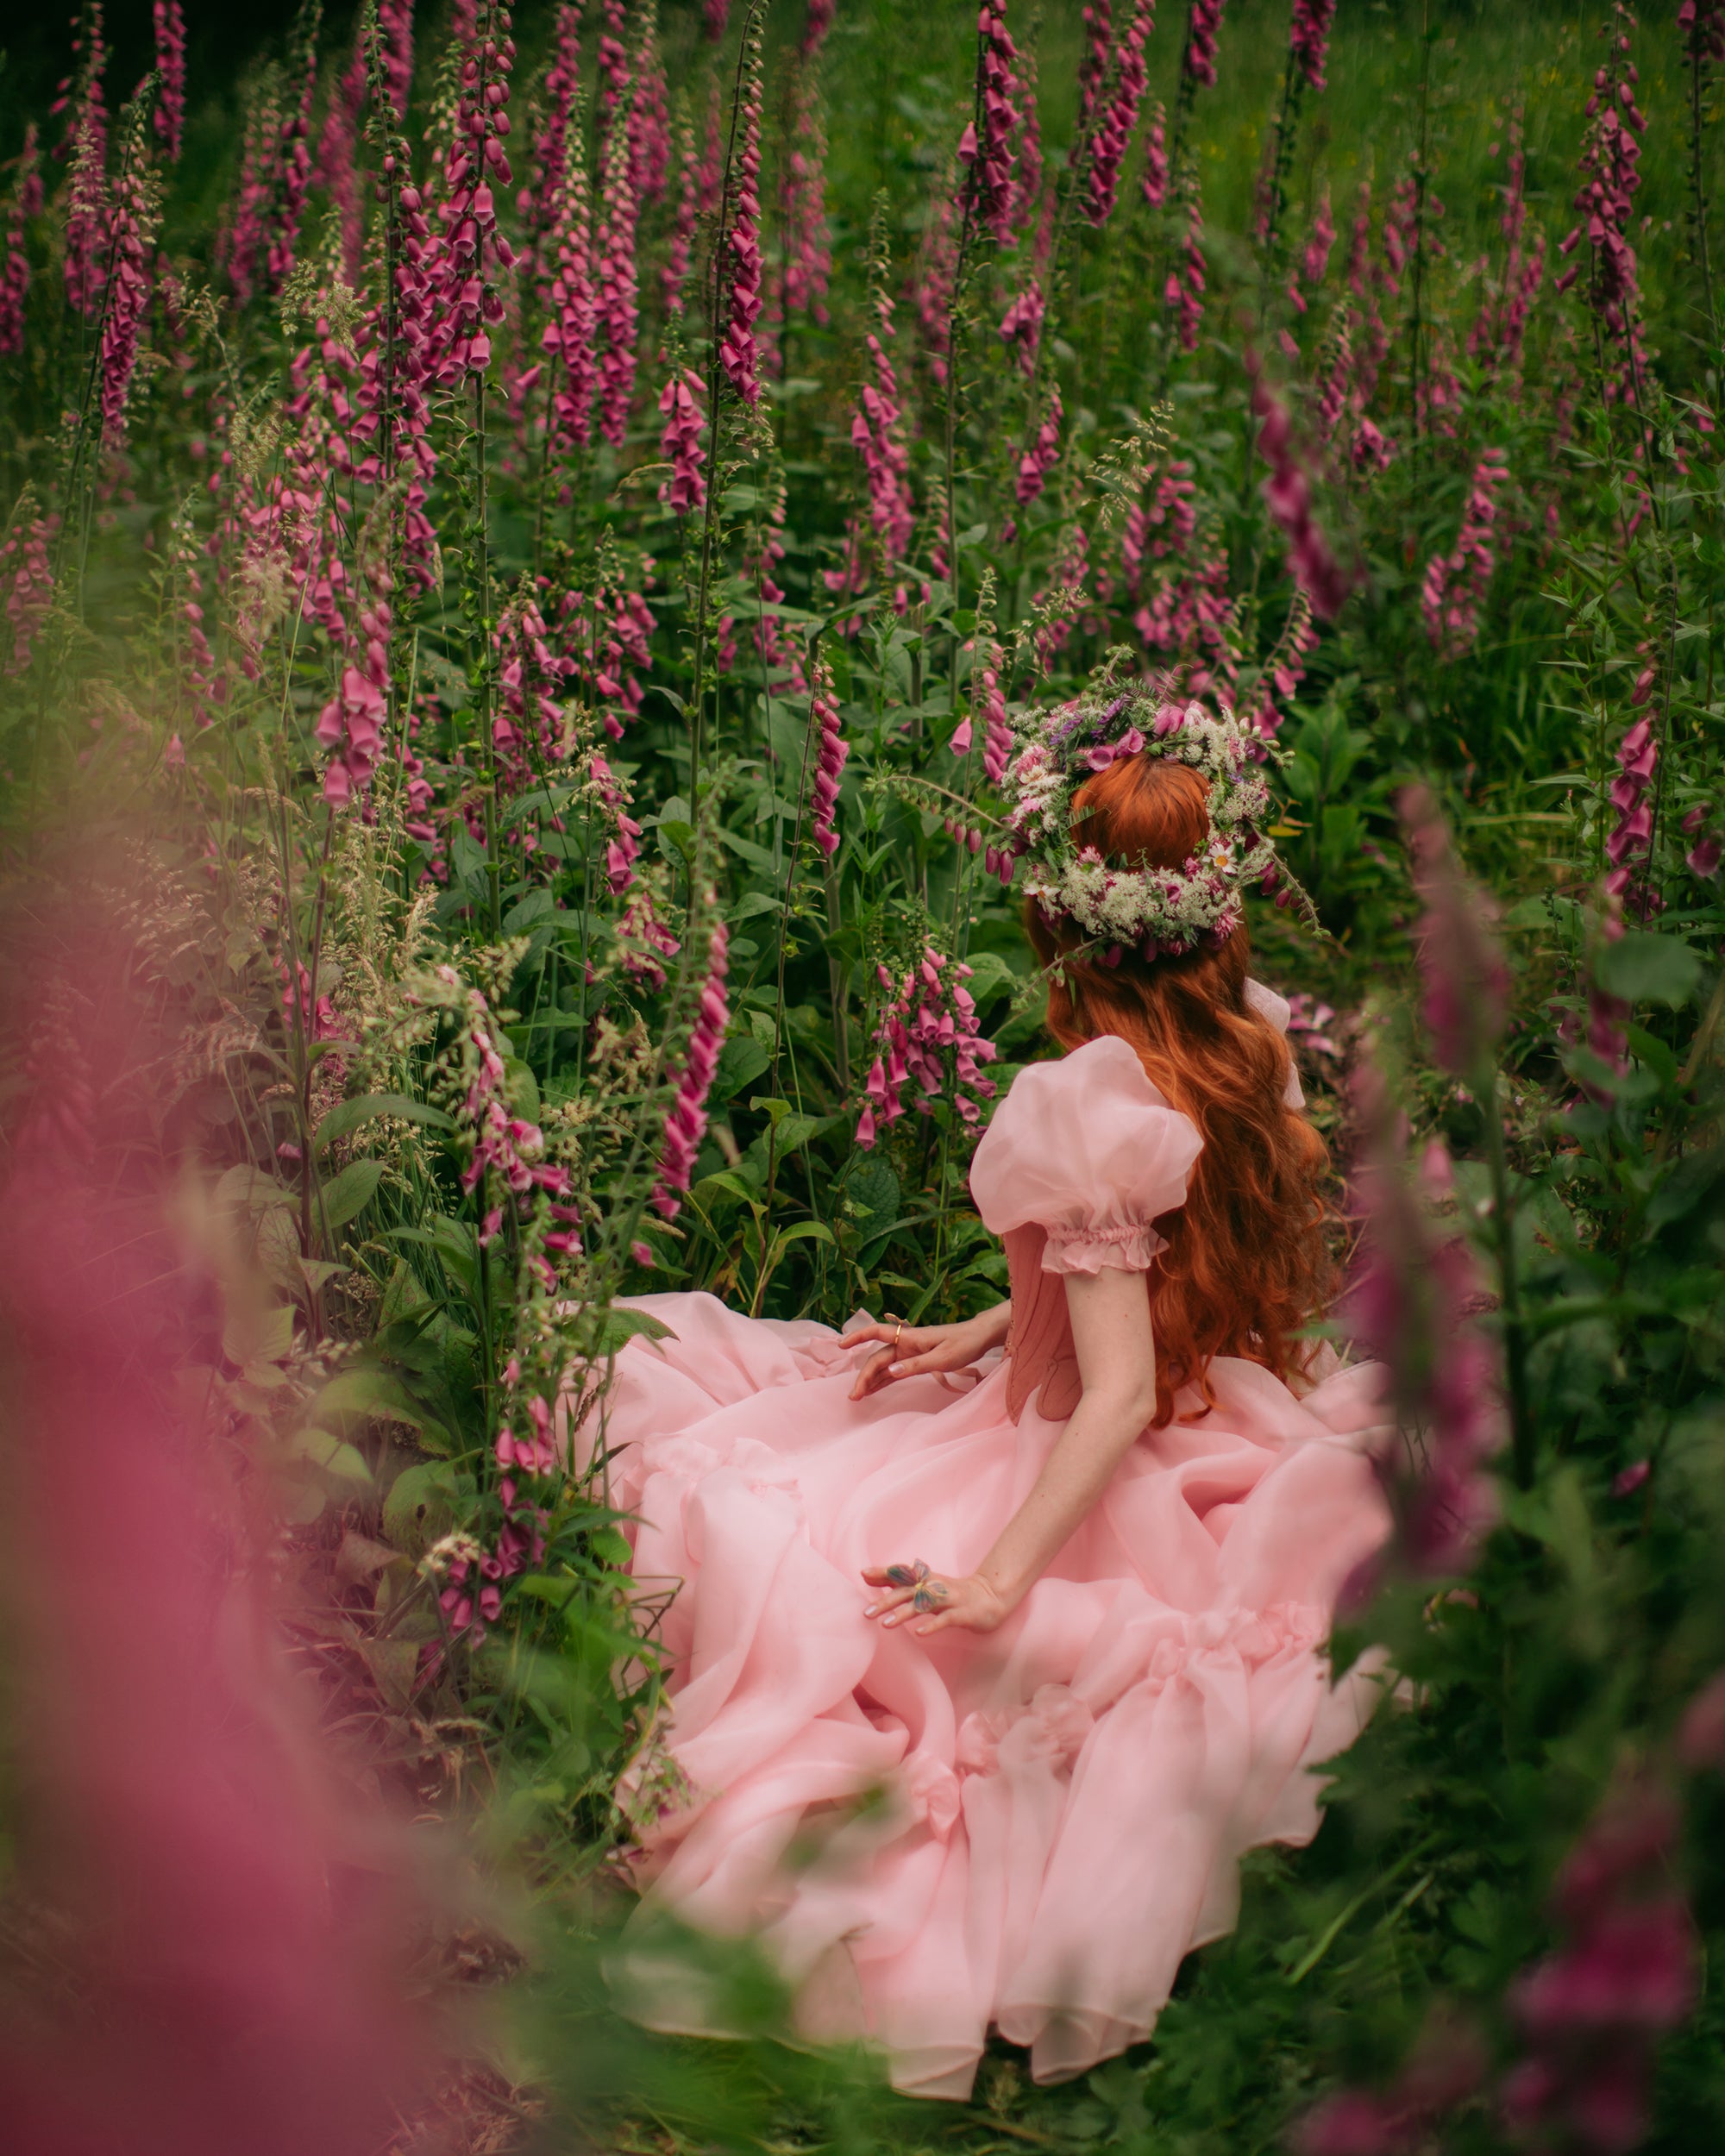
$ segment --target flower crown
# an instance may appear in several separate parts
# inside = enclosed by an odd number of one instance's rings
[[[1019,729],[1022,744],[1007,774],[1010,824],[1028,862],[1024,887],[1053,927],[1068,919],[1106,948],[1104,961],[1115,964],[1125,950],[1136,950],[1146,959],[1226,942],[1243,919],[1243,890],[1252,881],[1317,925],[1311,902],[1283,867],[1264,828],[1271,810],[1260,741],[1223,705],[1214,716],[1201,702],[1173,700],[1157,684],[1103,684],[1069,705],[1026,714]],[[1177,868],[1117,867],[1082,842],[1083,811],[1074,830],[1074,800],[1081,786],[1119,759],[1147,754],[1192,767],[1209,781],[1209,835],[1205,847]]]

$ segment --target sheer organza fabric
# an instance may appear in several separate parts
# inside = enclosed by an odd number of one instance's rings
[[[1015,1307],[1013,1338],[975,1383],[905,1380],[859,1403],[848,1399],[853,1363],[824,1326],[747,1320],[705,1294],[643,1298],[675,1337],[624,1351],[605,1426],[615,1501],[635,1514],[633,1574],[644,1588],[677,1588],[663,1624],[672,1698],[666,1738],[687,1792],[643,1833],[635,1861],[644,1896],[617,1967],[629,2009],[661,2027],[717,2032],[716,2009],[697,1970],[654,1940],[656,1911],[708,1932],[758,1935],[795,1984],[806,2034],[863,2038],[884,2049],[898,2086],[930,2096],[965,2097],[990,2027],[1028,2049],[1038,2080],[1071,2077],[1150,2034],[1185,1952],[1232,1927],[1240,1853],[1264,1841],[1304,1843],[1318,1827],[1316,1765],[1352,1740],[1377,1691],[1364,1669],[1333,1686],[1322,1650],[1339,1588],[1383,1539],[1387,1520],[1367,1454],[1383,1414],[1375,1368],[1337,1369],[1301,1396],[1251,1363],[1224,1358],[1212,1367],[1214,1407],[1182,1395],[1180,1420],[1138,1438],[1092,1514],[1000,1631],[919,1636],[868,1620],[862,1568],[918,1557],[951,1575],[974,1570],[1027,1493],[1077,1398],[1063,1276],[1110,1266],[1145,1272],[1151,1324],[1157,1219],[1180,1205],[1201,1142],[1191,1122],[1159,1100],[1129,1046],[1107,1037],[1019,1074],[976,1150],[971,1188],[985,1225],[1007,1240]]]

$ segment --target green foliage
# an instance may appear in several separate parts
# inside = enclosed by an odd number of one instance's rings
[[[974,16],[903,0],[844,11],[816,64],[794,60],[800,11],[765,9],[768,295],[782,296],[793,153],[824,113],[831,290],[819,307],[791,299],[775,329],[759,404],[725,387],[705,317],[716,229],[706,215],[673,312],[680,173],[644,205],[634,399],[620,427],[574,442],[552,426],[551,260],[537,216],[499,189],[519,263],[483,370],[429,382],[355,420],[364,356],[402,360],[385,266],[401,256],[402,176],[436,194],[454,79],[428,24],[405,136],[381,108],[366,116],[365,247],[344,263],[341,204],[320,179],[279,291],[235,280],[229,212],[242,115],[274,72],[198,86],[122,430],[104,432],[101,346],[111,320],[65,299],[65,192],[17,212],[28,311],[3,384],[0,812],[20,857],[63,820],[112,841],[138,924],[139,965],[184,1035],[162,1144],[201,1195],[229,1295],[188,1388],[213,1442],[273,1494],[376,1761],[467,1808],[500,1865],[531,1890],[534,1973],[512,1996],[523,2073],[554,2092],[555,2145],[783,2149],[1010,2146],[1238,2156],[1280,2144],[1323,2089],[1391,2079],[1433,2014],[1460,2017],[1490,2062],[1444,2132],[1458,2150],[1502,2147],[1493,2078],[1518,2054],[1513,1986],[1552,1938],[1549,1888],[1566,1849],[1632,1766],[1681,1782],[1681,1874],[1711,1952],[1725,1931],[1725,1779],[1673,1763],[1686,1705],[1725,1659],[1725,1155],[1718,1139],[1725,698],[1716,615],[1725,552],[1715,297],[1704,248],[1720,163],[1715,81],[1691,72],[1669,8],[1634,32],[1641,107],[1652,116],[1631,236],[1640,358],[1589,301],[1601,271],[1587,242],[1559,257],[1596,60],[1590,14],[1431,5],[1341,9],[1322,97],[1288,72],[1286,6],[1231,0],[1221,88],[1182,87],[1178,9],[1150,45],[1174,154],[1172,191],[1152,207],[1136,149],[1106,225],[1076,207],[1076,9],[1013,15],[1036,51],[1048,164],[1048,254],[1029,215],[1011,249],[966,219],[952,150],[971,107]],[[1035,2090],[1000,2046],[975,2101],[938,2118],[883,2094],[867,2065],[786,2039],[788,2005],[750,1953],[698,1944],[733,2049],[653,2038],[618,2019],[599,1977],[633,1827],[676,1785],[664,1740],[663,1604],[627,1576],[629,1524],[609,1501],[604,1402],[617,1355],[663,1336],[635,1298],[702,1288],[772,1318],[840,1322],[858,1307],[954,1318],[1005,1292],[1005,1261],[969,1206],[969,1132],[950,1084],[856,1143],[887,990],[930,944],[969,968],[991,1076],[1047,1050],[1019,902],[952,827],[988,835],[1005,807],[985,771],[987,655],[1007,714],[1073,695],[1122,642],[1184,690],[1226,693],[1276,740],[1275,835],[1329,933],[1304,938],[1255,899],[1255,964],[1269,979],[1338,1007],[1302,1050],[1314,1118],[1343,1154],[1356,1136],[1346,1068],[1368,1032],[1401,1072],[1416,1139],[1458,1156],[1443,1232],[1468,1239],[1525,1344],[1532,1475],[1498,1476],[1500,1520],[1466,1581],[1390,1579],[1338,1639],[1338,1659],[1386,1648],[1398,1682],[1364,1739],[1337,1768],[1314,1848],[1249,1860],[1238,1929],[1192,1959],[1153,2041],[1070,2090]],[[1411,777],[1439,791],[1469,864],[1498,900],[1514,1021],[1488,1086],[1437,1068],[1414,1013],[1415,907],[1396,818]],[[1246,365],[1289,411],[1317,521],[1353,584],[1335,619],[1310,629],[1289,534],[1270,514]],[[727,1025],[691,1180],[673,1219],[653,1204],[715,926],[728,930]],[[1716,2002],[1665,2048],[1650,2147],[1684,2153],[1716,2139],[1725,2106]],[[715,47],[699,9],[663,10],[674,120],[729,122],[743,7]],[[354,668],[375,673],[382,750],[361,810],[325,799],[335,714]],[[854,442],[887,357],[909,536],[889,555]],[[684,367],[704,383],[699,510],[664,497],[660,393]],[[543,124],[549,18],[524,9],[511,104],[518,188]],[[814,844],[819,668],[847,744],[835,851]],[[1023,364],[996,331],[1035,266],[1047,308],[1041,347]],[[1502,450],[1486,551],[1456,562],[1485,451]],[[1176,333],[1169,280],[1201,253],[1206,312],[1192,349]],[[1512,351],[1500,329],[1539,229],[1553,256]],[[1022,463],[1059,390],[1058,452],[1028,500]],[[591,78],[569,138],[597,190],[604,179]],[[28,75],[0,84],[6,154],[22,143]],[[555,1425],[557,1458],[523,1468],[512,1449]],[[324,52],[317,113],[339,97],[345,55]],[[1321,203],[1339,231],[1333,254],[1308,270]]]

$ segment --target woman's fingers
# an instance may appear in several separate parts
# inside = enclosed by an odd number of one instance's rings
[[[912,1600],[916,1589],[903,1588],[889,1588],[866,1608],[865,1615],[871,1617],[883,1617],[889,1625],[897,1620],[894,1614]],[[883,1576],[876,1575],[877,1581]]]
[[[862,1363],[856,1371],[850,1396],[853,1401],[862,1399],[878,1388],[886,1380],[892,1369],[893,1351],[888,1345],[876,1349],[873,1356]]]

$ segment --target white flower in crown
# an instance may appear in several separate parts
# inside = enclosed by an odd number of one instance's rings
[[[1008,822],[1029,858],[1025,888],[1052,924],[1069,919],[1090,939],[1140,950],[1146,957],[1226,941],[1243,918],[1242,890],[1254,881],[1269,888],[1287,881],[1263,828],[1271,801],[1263,765],[1253,758],[1255,739],[1225,705],[1214,713],[1196,699],[1178,704],[1152,685],[1104,685],[1067,705],[1027,714],[1019,729],[1021,747],[1007,776]],[[1145,754],[1185,764],[1208,780],[1209,834],[1200,851],[1179,868],[1140,868],[1105,862],[1095,846],[1075,843],[1072,823],[1076,794],[1088,780],[1120,760]]]

